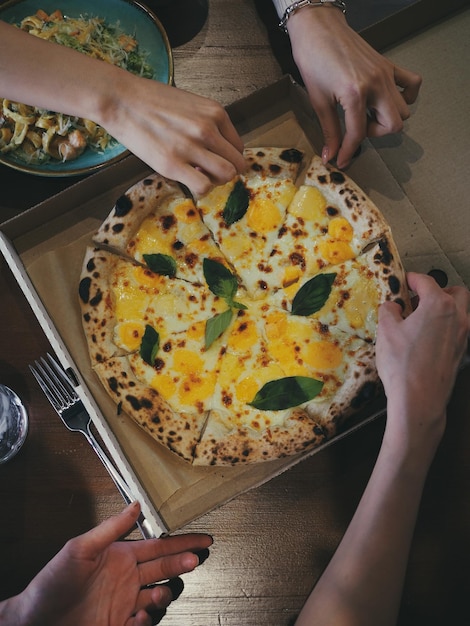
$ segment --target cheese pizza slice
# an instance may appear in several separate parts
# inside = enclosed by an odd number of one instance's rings
[[[92,364],[105,361],[117,355],[140,350],[145,332],[149,335],[153,332],[164,338],[170,334],[184,331],[201,321],[205,326],[206,320],[224,312],[227,308],[226,302],[202,285],[157,274],[142,266],[107,251],[89,247],[85,256],[79,290],[83,325],[88,341]]]
[[[96,245],[105,245],[116,251],[127,255],[157,271],[195,283],[203,281],[202,260],[205,257],[223,261],[223,256],[213,240],[209,230],[202,221],[193,199],[187,196],[178,184],[167,180],[156,173],[133,186],[117,201],[113,210],[101,226],[94,238]]]
[[[305,316],[318,321],[325,325],[371,342],[375,341],[379,304],[386,301],[395,301],[401,305],[405,313],[409,313],[408,306],[407,286],[403,280],[404,272],[393,242],[385,237],[371,245],[369,249],[359,256],[339,264],[329,266],[311,278],[303,278],[275,292],[271,300],[272,304],[297,316]]]
[[[218,366],[218,374],[210,412],[201,440],[196,447],[194,464],[217,464],[218,465],[253,462],[299,453],[318,445],[334,433],[340,419],[363,404],[376,387],[377,379],[373,365],[374,349],[361,339],[327,327],[315,320],[290,314],[257,301],[257,305],[238,312],[237,319],[231,330]]]
[[[244,286],[252,298],[265,297],[269,267],[269,255],[278,236],[279,229],[284,221],[287,208],[296,192],[295,182],[302,160],[302,153],[293,149],[288,150],[269,148],[263,149],[246,149],[245,156],[249,165],[247,173],[223,185],[215,188],[205,196],[198,199],[197,205],[203,220],[210,230],[215,241],[223,254],[235,270]]]
[[[270,279],[274,287],[286,287],[300,280],[311,277],[330,265],[337,265],[361,255],[373,242],[381,240],[392,241],[390,230],[380,212],[350,178],[330,165],[324,166],[319,156],[314,156],[309,167],[304,180],[288,208],[285,221],[279,232],[279,236],[270,254]]]

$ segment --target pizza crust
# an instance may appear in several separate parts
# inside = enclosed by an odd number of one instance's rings
[[[185,195],[177,182],[169,180],[158,174],[154,173],[133,186],[124,194],[118,198],[110,214],[104,221],[93,239],[96,244],[108,246],[116,251],[125,252],[130,239],[134,236],[145,217],[153,211],[157,211],[163,204],[171,199],[185,199]]]
[[[158,392],[144,384],[136,378],[126,355],[109,359],[104,363],[95,364],[94,369],[107,392],[120,408],[128,415],[154,439],[186,460],[192,463],[195,447],[198,441],[207,416],[203,414],[183,414],[175,412]]]
[[[202,437],[195,450],[194,465],[235,465],[272,460],[305,452],[323,443],[326,439],[326,433],[323,428],[302,409],[293,409],[286,418],[284,425],[261,431],[257,431],[248,427],[235,427],[220,412],[211,411]]]

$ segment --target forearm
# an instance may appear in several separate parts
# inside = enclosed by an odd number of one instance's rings
[[[126,79],[125,72],[106,63],[92,58],[64,46],[45,41],[0,21],[0,97],[15,101],[90,119],[98,123],[102,123],[108,108],[109,95],[116,91],[116,82]]]
[[[319,626],[333,624],[337,626],[361,626],[392,625],[396,622],[410,547],[425,478],[439,438],[433,438],[425,451],[415,455],[412,449],[405,453],[394,442],[389,446],[386,436],[372,475],[351,523],[330,563],[312,592],[295,626]]]

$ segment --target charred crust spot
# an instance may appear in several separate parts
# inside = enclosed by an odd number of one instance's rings
[[[319,183],[323,185],[327,183],[327,179],[326,175],[319,175],[318,178]]]
[[[253,163],[251,166],[251,169],[256,172],[260,172],[263,169],[261,165],[257,163]]]
[[[171,341],[168,341],[163,344],[162,349],[165,352],[170,352],[172,348],[172,345]]]
[[[112,392],[116,393],[118,390],[118,382],[115,376],[108,378],[108,385]]]
[[[88,323],[90,322],[91,318],[92,317],[88,314],[90,313],[85,313],[83,316],[84,321]]]
[[[120,196],[116,202],[115,207],[115,215],[118,217],[122,217],[128,214],[132,208],[133,204],[131,199],[128,195],[124,194],[125,195]]]
[[[160,416],[159,418],[158,414],[154,414],[151,419],[152,423],[156,424],[160,424],[161,423]]]
[[[125,399],[127,400],[134,410],[138,411],[144,409],[151,409],[153,406],[152,402],[147,398],[143,398],[139,399],[132,395],[128,394]]]
[[[263,291],[265,291],[267,288],[268,287],[266,282],[262,280],[259,280],[258,283],[258,287]]]
[[[337,208],[330,206],[329,205],[326,209],[326,212],[328,216],[333,217],[337,215],[338,215],[339,212]]]
[[[390,275],[388,278],[388,282],[391,293],[395,294],[399,294],[401,284],[399,279],[394,275]]]
[[[337,184],[342,184],[345,182],[345,178],[343,174],[340,172],[336,171],[332,171],[330,174],[330,179],[332,183]]]
[[[294,266],[299,266],[303,269],[305,268],[306,262],[305,264],[305,259],[303,255],[297,252],[294,252],[289,255],[289,258],[291,262]]]
[[[79,286],[79,295],[81,299],[84,303],[88,303],[90,294],[91,278],[87,277],[85,277],[80,281]]]
[[[102,291],[98,290],[95,296],[89,300],[90,306],[91,304],[94,308],[95,307],[102,301],[103,297]]]
[[[190,268],[194,268],[197,264],[198,258],[197,254],[194,253],[190,253],[185,256],[185,261],[188,267]]]
[[[222,396],[222,403],[223,403],[225,407],[230,407],[232,403],[232,398],[230,394],[224,393]]]
[[[150,178],[147,178],[143,180],[143,185],[146,186],[151,186],[153,184],[154,180]]]
[[[281,167],[279,165],[275,164],[270,164],[268,168],[271,174],[276,175],[281,171]]]
[[[319,330],[321,334],[327,334],[329,331],[329,326],[326,324],[321,323],[319,327]]]
[[[303,157],[303,153],[295,148],[291,148],[283,151],[280,155],[280,159],[289,163],[300,163]]]
[[[156,357],[158,358],[155,359],[154,368],[156,371],[160,371],[164,366],[165,365],[164,361],[160,358]]]
[[[384,265],[390,265],[393,259],[393,256],[390,250],[388,240],[385,238],[383,238],[378,242],[380,251],[374,256],[374,260],[378,261]]]
[[[170,214],[171,215],[166,215],[161,218],[161,221],[162,227],[165,231],[171,229],[176,223],[176,218],[174,215]]]
[[[120,223],[114,224],[112,227],[112,231],[117,234],[121,232],[124,228],[124,224],[122,222]]]
[[[87,263],[86,266],[86,270],[91,273],[95,270],[96,267],[95,260],[94,258],[90,258]]]
[[[184,246],[184,243],[178,240],[172,244],[172,248],[176,251],[177,251],[181,250]]]

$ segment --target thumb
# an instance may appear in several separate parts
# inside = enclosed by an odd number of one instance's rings
[[[386,301],[380,305],[378,313],[378,322],[379,326],[391,325],[399,323],[403,321],[402,313],[402,309],[400,305],[396,302]]]

